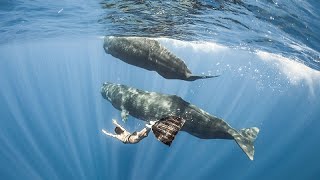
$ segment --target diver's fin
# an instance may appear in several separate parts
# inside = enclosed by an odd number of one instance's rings
[[[198,79],[203,79],[212,78],[220,76],[220,75],[209,76],[205,75],[191,75],[193,74],[189,75],[187,79],[185,80],[190,81],[194,81]]]
[[[185,120],[179,117],[174,116],[171,116],[163,118],[156,122],[152,126],[152,130],[157,139],[163,143],[169,146],[170,146],[175,137],[185,123]]]
[[[256,127],[251,127],[253,128],[241,129],[239,134],[233,135],[235,140],[240,147],[246,154],[249,158],[251,160],[253,160],[254,156],[254,146],[253,144],[259,132],[259,129]]]

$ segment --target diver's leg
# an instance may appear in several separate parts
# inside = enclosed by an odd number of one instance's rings
[[[147,137],[149,132],[150,132],[151,128],[143,128],[141,131],[137,132],[137,134],[139,137],[142,136],[140,137],[144,136],[142,137]]]
[[[132,134],[129,138],[130,143],[135,144],[133,143],[138,143],[140,141],[144,138],[148,136],[148,132],[149,133],[151,129],[149,128],[144,128],[140,131]]]

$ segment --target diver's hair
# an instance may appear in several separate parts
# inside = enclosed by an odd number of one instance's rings
[[[117,126],[114,130],[116,134],[122,134],[124,131],[120,128],[118,127]]]

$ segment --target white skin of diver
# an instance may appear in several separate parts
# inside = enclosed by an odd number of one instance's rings
[[[179,58],[173,54],[163,46],[157,41],[152,39],[141,37],[119,37],[109,36],[104,38],[104,48],[105,52],[129,64],[152,71],[155,71],[163,77],[167,79],[179,79],[189,81],[193,81],[199,79],[211,78],[216,76],[201,76],[193,75],[184,62]]]
[[[199,108],[185,101],[181,98],[175,95],[168,95],[152,92],[144,91],[123,85],[110,83],[104,83],[101,89],[101,93],[104,98],[111,102],[112,105],[117,109],[121,111],[126,111],[130,115],[138,119],[149,122],[170,116],[177,116],[187,120],[181,130],[201,139],[234,139],[241,148],[251,160],[253,160],[254,152],[254,148],[253,143],[259,131],[259,129],[255,127],[244,129],[238,131],[233,128],[223,120],[213,116]]]
[[[110,133],[103,129],[102,130],[102,131],[105,135],[113,137],[117,139],[126,144],[135,144],[139,142],[146,137],[147,137],[152,127],[153,122],[150,124],[146,124],[146,127],[139,131],[135,131],[134,133],[131,133],[119,124],[117,122],[114,118],[113,120],[113,124],[116,126],[115,131],[116,134],[114,134]]]

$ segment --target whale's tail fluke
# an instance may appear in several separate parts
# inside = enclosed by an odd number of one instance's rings
[[[212,78],[220,76],[220,75],[209,76],[205,75],[192,75],[192,74],[185,80],[190,81],[194,81],[199,79],[203,79]]]
[[[256,127],[250,127],[252,128],[241,129],[239,133],[235,135],[233,135],[235,140],[237,143],[250,159],[251,160],[253,160],[254,154],[254,146],[253,144],[259,132],[259,129]]]

